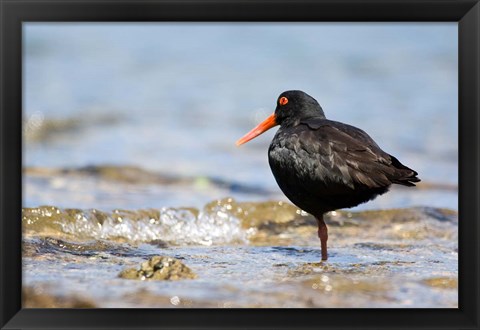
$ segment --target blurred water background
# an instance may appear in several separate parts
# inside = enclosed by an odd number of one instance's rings
[[[458,233],[458,154],[457,25],[453,23],[350,23],[128,23],[117,24],[83,23],[24,23],[23,28],[23,267],[24,307],[457,307]],[[422,182],[415,188],[393,187],[389,193],[353,209],[328,213],[330,259],[319,264],[320,255],[315,219],[288,203],[276,184],[268,165],[267,152],[275,128],[240,148],[234,142],[274,111],[277,95],[289,89],[300,89],[318,99],[329,119],[345,122],[364,129],[387,151],[418,172]],[[174,257],[191,268],[197,278],[178,281],[137,281],[122,278],[126,267],[140,268],[145,275],[152,271],[143,263],[152,256]]]
[[[166,190],[150,186],[132,188],[133,193],[111,189],[97,180],[56,177],[50,180],[26,174],[24,190],[24,206],[51,204],[63,207],[98,207],[110,209],[120,207],[202,206],[207,202],[227,195],[242,200],[284,199],[268,167],[267,150],[275,129],[237,149],[235,141],[274,110],[276,98],[283,90],[301,89],[316,98],[324,108],[327,118],[345,122],[364,129],[387,151],[418,172],[422,180],[440,189],[425,189],[383,196],[373,203],[364,204],[359,208],[399,207],[418,205],[458,208],[456,187],[458,183],[457,28],[455,24],[338,24],[333,23],[231,24],[169,23],[147,24],[67,24],[27,23],[24,29],[24,166],[61,169],[103,165],[132,166],[164,175],[193,178],[193,189]],[[219,188],[214,184],[217,179],[227,184]]]

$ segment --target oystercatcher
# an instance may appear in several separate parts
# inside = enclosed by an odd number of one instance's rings
[[[404,165],[395,157],[383,151],[371,137],[361,129],[339,122],[326,119],[323,109],[314,98],[302,91],[293,90],[284,92],[278,97],[275,112],[235,143],[240,145],[256,137],[274,126],[280,125],[268,149],[268,157],[270,166],[277,183],[282,191],[291,202],[301,209],[313,215],[318,221],[318,234],[321,244],[321,256],[323,261],[328,259],[327,247],[328,231],[323,218],[325,213],[339,209],[353,207],[371,200],[382,194],[386,193],[392,184],[415,186],[414,182],[419,182],[418,173]]]

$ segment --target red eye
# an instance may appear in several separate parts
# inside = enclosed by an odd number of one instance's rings
[[[287,104],[288,103],[288,99],[285,97],[281,97],[279,100],[279,104],[282,105],[282,106]]]

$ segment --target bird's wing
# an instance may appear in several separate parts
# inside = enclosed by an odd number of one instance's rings
[[[373,188],[386,187],[394,183],[414,185],[406,180],[418,174],[402,164],[395,158],[382,150],[367,133],[360,129],[346,124],[327,120],[310,121],[305,124],[310,128],[298,131],[301,148],[314,157],[321,163],[322,167],[328,169],[333,176],[352,188]]]
[[[357,147],[361,145],[368,146],[378,149],[383,152],[373,139],[364,131],[356,127],[346,124],[339,122],[329,120],[320,118],[316,119],[311,119],[301,123],[309,127],[314,130],[318,130],[322,127],[329,128],[334,128],[338,131],[348,136],[358,142]]]

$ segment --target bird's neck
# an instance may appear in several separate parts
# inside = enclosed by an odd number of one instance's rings
[[[323,115],[316,115],[312,116],[308,116],[297,118],[290,118],[282,122],[281,126],[286,128],[290,127],[294,127],[299,125],[302,123],[307,122],[311,120],[317,119],[318,120],[324,120],[327,118]]]

